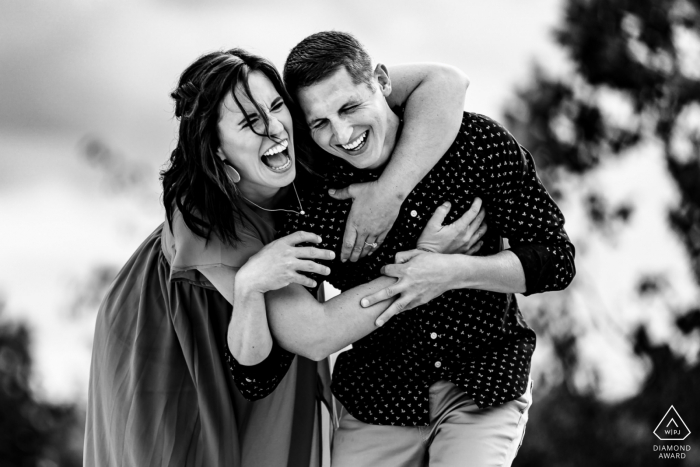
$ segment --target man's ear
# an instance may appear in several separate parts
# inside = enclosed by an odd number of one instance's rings
[[[382,94],[386,97],[390,95],[392,89],[388,71],[387,67],[380,63],[376,65],[374,72],[374,77],[376,78],[381,90]]]

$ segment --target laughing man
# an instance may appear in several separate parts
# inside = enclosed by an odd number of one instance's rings
[[[334,441],[333,466],[467,466],[510,465],[521,443],[531,401],[530,360],[535,347],[535,335],[522,318],[514,293],[530,294],[566,288],[574,276],[574,248],[564,230],[564,217],[538,178],[532,157],[500,124],[482,115],[465,112],[459,134],[441,159],[404,200],[398,218],[379,249],[357,262],[336,260],[329,262],[331,276],[319,277],[343,291],[386,274],[399,280],[393,285],[362,300],[363,307],[384,300],[395,300],[378,322],[381,327],[339,356],[334,370],[332,389],[344,408]],[[340,251],[350,201],[338,201],[327,193],[345,186],[377,180],[389,160],[402,128],[401,116],[389,108],[384,97],[391,93],[391,80],[384,65],[373,65],[362,45],[351,35],[339,32],[323,32],[307,37],[292,50],[284,67],[284,84],[303,110],[313,141],[328,154],[320,155],[327,186],[299,191],[307,215],[288,217],[283,235],[299,230],[315,232],[325,239],[321,247]],[[479,256],[447,255],[411,249],[436,208],[447,201],[452,205],[446,224],[462,216],[476,197],[482,198],[490,224]],[[503,237],[509,239],[509,249],[503,249]]]

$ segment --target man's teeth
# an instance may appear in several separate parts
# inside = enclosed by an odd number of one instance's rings
[[[285,140],[280,143],[272,147],[266,151],[263,155],[264,156],[271,156],[276,154],[284,150],[288,147],[288,140]]]
[[[363,144],[367,136],[368,131],[365,131],[354,141],[345,145],[342,145],[343,148],[347,150],[354,150],[356,149]]]

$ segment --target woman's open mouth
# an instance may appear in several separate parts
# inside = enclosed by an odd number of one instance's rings
[[[263,163],[273,172],[279,173],[287,171],[292,166],[292,162],[288,152],[288,147],[289,143],[287,139],[267,150],[261,157]]]
[[[356,139],[352,141],[347,144],[341,145],[344,150],[351,153],[356,153],[362,150],[362,149],[366,144],[369,134],[369,130],[366,131],[359,135]]]

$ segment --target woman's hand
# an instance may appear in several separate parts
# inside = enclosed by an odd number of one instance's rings
[[[401,200],[390,193],[385,193],[378,181],[353,184],[341,189],[330,190],[329,194],[334,198],[339,200],[350,199],[354,200],[346,223],[341,253],[341,262],[349,259],[354,262],[377,249],[383,242],[398,216],[401,206]],[[373,248],[369,246],[374,243],[378,245]]]
[[[257,253],[249,258],[235,276],[236,287],[244,287],[249,291],[262,293],[283,288],[293,283],[297,283],[307,287],[313,287],[317,285],[315,281],[299,273],[307,272],[325,275],[330,274],[330,268],[317,263],[311,260],[317,259],[326,260],[332,260],[335,256],[334,251],[309,247],[299,247],[295,245],[302,243],[319,243],[323,240],[318,235],[307,232],[299,231],[269,243]]]
[[[449,225],[443,225],[444,220],[451,208],[450,202],[446,202],[439,206],[427,224],[417,242],[417,249],[424,250],[430,252],[450,254],[455,253],[473,255],[483,246],[481,239],[487,230],[487,226],[484,220],[485,212],[482,208],[482,200],[476,197],[469,210],[453,223]]]
[[[376,319],[375,324],[379,327],[396,314],[424,304],[453,288],[451,284],[453,272],[449,266],[449,255],[427,252],[420,250],[411,250],[396,254],[396,264],[387,265],[382,268],[382,274],[399,279],[396,283],[362,299],[361,306],[366,307],[399,295],[401,296]]]

